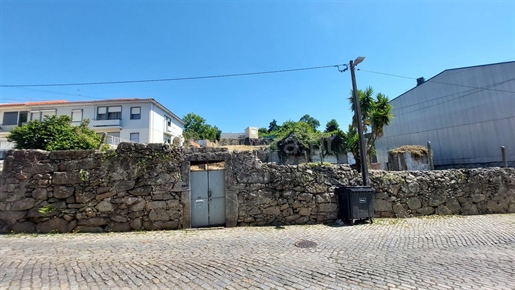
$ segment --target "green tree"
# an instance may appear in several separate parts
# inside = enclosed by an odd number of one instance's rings
[[[391,111],[392,107],[389,103],[388,97],[381,93],[378,93],[375,98],[373,96],[374,92],[371,87],[367,87],[364,91],[358,90],[358,97],[362,116],[363,134],[369,137],[366,146],[366,151],[368,156],[375,154],[374,145],[376,139],[383,135],[383,128],[388,125],[393,117]],[[357,126],[358,122],[356,114],[354,114],[352,123],[347,134],[347,140],[349,145],[349,149],[352,153],[356,161],[356,166],[360,171],[362,159],[359,152],[359,144],[357,130]],[[355,113],[355,108],[354,99],[351,90],[351,96],[348,98],[351,104],[351,108]],[[356,144],[352,143],[356,140]]]
[[[340,130],[339,129],[339,125],[335,119],[331,119],[331,120],[327,122],[325,131],[323,132],[329,133],[327,132],[332,132]]]
[[[89,123],[89,119],[84,120],[77,126],[73,126],[71,117],[65,115],[55,116],[46,116],[43,121],[36,120],[28,122],[27,124],[14,128],[7,137],[8,141],[15,142],[15,149],[40,149],[49,151],[58,150],[69,150],[92,149],[96,149],[100,143],[101,137],[92,130],[88,128]]]
[[[270,133],[274,131],[276,131],[280,129],[280,126],[278,126],[277,122],[274,118],[273,121],[269,123],[268,133]]]
[[[325,132],[324,130],[325,142],[325,148],[324,148],[326,152],[323,156],[333,154],[337,156],[348,152],[347,136],[346,133],[339,129],[339,125],[335,119],[331,119],[331,120],[327,122]]]
[[[299,122],[304,122],[311,126],[312,127],[315,132],[320,125],[320,122],[316,119],[312,117],[308,114],[306,114],[300,118]]]
[[[215,126],[213,126],[206,124],[206,120],[200,116],[193,113],[189,113],[182,118],[185,123],[183,133],[185,139],[193,139],[197,140],[202,139],[206,139],[211,141],[220,140],[221,130]]]

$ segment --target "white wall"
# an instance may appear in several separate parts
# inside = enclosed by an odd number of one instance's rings
[[[99,133],[103,132],[114,133],[119,132],[122,139],[130,140],[131,133],[139,133],[139,143],[162,143],[167,128],[164,116],[166,115],[171,118],[171,140],[175,136],[182,137],[182,124],[177,120],[160,108],[148,100],[142,100],[137,102],[133,101],[107,102],[56,104],[52,104],[36,106],[17,106],[0,108],[0,125],[3,121],[3,112],[35,111],[48,110],[56,110],[56,115],[67,115],[71,117],[72,110],[77,109],[82,109],[84,119],[96,120],[98,107],[107,106],[107,107],[116,106],[122,106],[121,129],[117,126],[97,127],[93,127],[93,122],[90,122],[90,127]],[[131,120],[131,107],[141,107],[141,115],[140,119]],[[2,132],[0,129],[0,136],[7,135],[10,130],[16,126],[6,126]],[[79,124],[79,122],[75,122],[72,124]],[[28,117],[30,121],[30,112]]]
[[[153,141],[148,143],[163,143],[165,133],[171,134],[170,140],[176,137],[182,137],[182,124],[170,115],[160,108],[154,105],[153,110],[152,123],[153,125],[151,131]],[[170,125],[171,132],[167,132],[167,124],[165,116],[171,118],[171,127]]]
[[[151,104],[147,102],[143,103],[137,102],[139,103],[133,102],[135,103],[123,104],[122,107],[122,129],[120,132],[120,138],[130,140],[131,133],[139,133],[139,143],[149,143],[149,130],[148,121],[150,113],[149,114]],[[140,119],[131,119],[131,107],[141,107],[140,114],[141,114]]]

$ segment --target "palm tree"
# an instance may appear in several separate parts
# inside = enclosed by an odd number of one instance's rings
[[[383,136],[383,128],[388,125],[393,117],[391,111],[392,107],[389,103],[388,97],[382,93],[378,93],[375,98],[373,96],[374,92],[371,87],[367,87],[364,91],[358,90],[358,95],[362,116],[363,132],[365,136],[368,135],[367,150],[367,154],[369,157],[375,153],[374,144],[377,137]],[[361,159],[359,155],[359,146],[350,146],[351,151],[356,161],[356,165],[359,171],[361,167]],[[355,132],[358,124],[356,114],[354,114],[352,126],[350,126],[348,136],[355,136],[351,132]],[[355,105],[351,90],[351,97],[349,97],[352,111],[355,112]]]

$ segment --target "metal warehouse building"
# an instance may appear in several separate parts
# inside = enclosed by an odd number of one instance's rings
[[[433,153],[434,165],[436,169],[502,166],[501,146],[505,146],[509,166],[515,166],[515,62],[508,62],[446,70],[426,81],[419,79],[416,87],[390,101],[393,108],[392,113],[394,117],[389,126],[384,128],[384,135],[376,140],[377,157],[381,169],[388,169],[388,151],[403,145],[426,145],[430,140]]]

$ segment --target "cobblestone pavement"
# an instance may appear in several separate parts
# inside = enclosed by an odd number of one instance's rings
[[[506,215],[462,216],[402,219],[381,219],[372,224],[339,227],[326,225],[273,227],[247,227],[220,229],[94,234],[0,235],[0,289],[267,289],[515,289],[515,213]],[[318,246],[310,248],[297,247],[302,240],[315,242]]]

